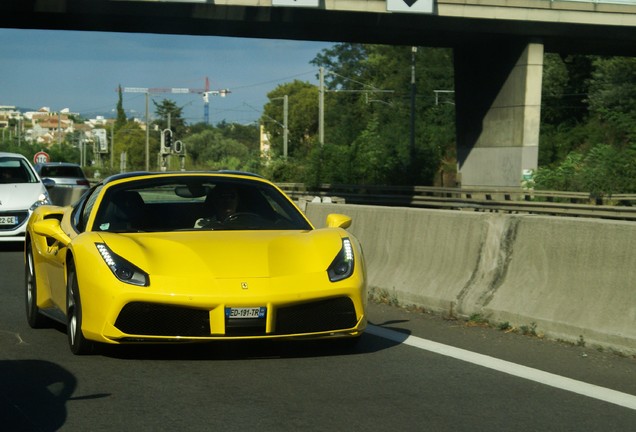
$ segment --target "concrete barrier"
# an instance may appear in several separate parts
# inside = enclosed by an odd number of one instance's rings
[[[381,295],[400,305],[416,305],[435,311],[467,318],[478,314],[492,323],[509,323],[512,327],[529,329],[547,337],[611,349],[626,353],[636,353],[636,224],[629,222],[574,218],[385,207],[308,203],[306,213],[315,226],[323,227],[327,213],[345,213],[354,219],[349,231],[361,241],[367,262],[369,286],[372,293]]]

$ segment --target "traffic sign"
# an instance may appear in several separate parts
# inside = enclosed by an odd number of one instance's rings
[[[272,6],[296,7],[319,7],[319,0],[272,0]]]
[[[428,14],[433,13],[434,9],[434,4],[433,0],[387,0],[387,11],[394,12],[417,13],[421,13]]]
[[[42,163],[46,163],[50,162],[50,155],[43,151],[38,151],[34,156],[34,162],[35,164]]]

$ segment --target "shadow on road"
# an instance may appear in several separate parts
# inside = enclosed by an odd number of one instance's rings
[[[47,361],[35,360],[0,360],[0,429],[17,432],[26,431],[55,431],[64,425],[67,416],[66,405],[76,387],[77,381],[73,374],[56,364]]]
[[[263,340],[221,341],[187,344],[141,345],[115,345],[101,346],[96,353],[103,356],[122,359],[188,360],[214,360],[298,358],[366,354],[375,352],[390,348],[399,344],[393,341],[370,334],[364,333],[357,342],[346,339],[323,340],[283,341]]]
[[[410,330],[398,327],[409,320],[392,320],[379,323],[369,322],[369,327],[363,335],[356,339],[345,338],[337,339],[309,340],[220,340],[197,343],[188,342],[164,344],[143,343],[137,344],[97,344],[92,354],[111,358],[131,360],[138,359],[169,360],[212,360],[294,358],[365,354],[381,351],[399,345],[411,335]],[[373,327],[381,328],[394,331],[396,336],[390,339],[376,335]],[[66,326],[55,321],[49,321],[48,326],[62,333],[66,333]]]

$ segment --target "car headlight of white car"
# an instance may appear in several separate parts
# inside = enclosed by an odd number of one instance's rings
[[[47,193],[43,192],[38,197],[37,201],[34,202],[28,210],[33,211],[38,207],[42,205],[50,205],[51,203],[50,199]]]

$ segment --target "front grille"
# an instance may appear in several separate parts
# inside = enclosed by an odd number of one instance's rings
[[[157,336],[186,336],[197,337],[210,336],[209,311],[169,305],[139,302],[135,302],[124,305],[115,323],[115,327],[126,334]]]
[[[339,330],[353,328],[357,321],[355,309],[353,302],[349,297],[343,297],[304,303],[277,309],[275,328],[276,334],[286,334],[307,333]]]
[[[21,211],[17,210],[15,211],[6,211],[0,212],[0,216],[4,217],[15,216],[18,218],[18,223],[14,225],[0,225],[0,231],[12,231],[23,224],[28,220],[29,214],[27,210]]]
[[[228,319],[226,317],[225,326],[225,336],[261,336],[266,334],[266,318]]]

